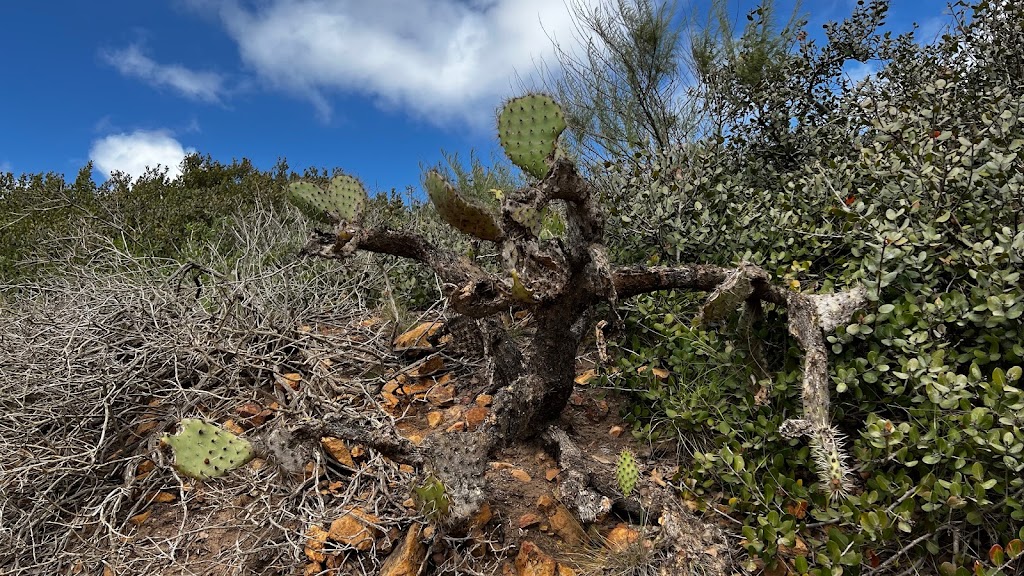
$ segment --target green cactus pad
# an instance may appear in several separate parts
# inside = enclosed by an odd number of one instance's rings
[[[342,222],[353,222],[359,218],[364,210],[367,196],[363,185],[354,177],[344,174],[339,174],[333,178],[326,190],[309,182],[302,181],[289,184],[288,199],[310,218],[331,223]]]
[[[616,478],[621,491],[625,497],[629,497],[634,488],[639,477],[639,470],[634,457],[629,450],[623,450],[620,454],[617,462],[616,471]]]
[[[529,94],[507,101],[498,116],[498,134],[502,147],[514,164],[535,177],[542,179],[549,173],[548,157],[556,150],[559,136],[567,127],[561,107],[549,96],[544,94]]]
[[[437,520],[445,518],[449,514],[451,503],[443,483],[436,476],[431,475],[425,480],[423,484],[414,489],[415,499],[421,512],[432,520]]]
[[[539,235],[542,223],[542,216],[539,211],[530,206],[522,206],[513,210],[511,214],[512,219],[530,230],[534,236]]]
[[[180,424],[181,431],[175,436],[164,436],[162,441],[173,448],[175,457],[175,467],[183,474],[200,480],[220,476],[245,464],[255,456],[251,443],[219,427],[196,419],[183,419]]]
[[[431,170],[425,177],[425,186],[431,201],[442,218],[452,226],[458,230],[484,240],[497,241],[502,238],[502,231],[494,217],[490,212],[462,197],[437,171]]]

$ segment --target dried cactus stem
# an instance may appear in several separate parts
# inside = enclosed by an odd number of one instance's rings
[[[824,490],[833,498],[838,498],[850,493],[852,472],[848,465],[848,456],[843,450],[841,436],[831,424],[829,417],[830,402],[827,355],[824,333],[833,330],[866,303],[866,291],[860,288],[847,292],[821,295],[787,294],[789,331],[797,340],[805,354],[802,385],[803,419],[784,422],[779,432],[788,437],[809,436],[817,471]]]

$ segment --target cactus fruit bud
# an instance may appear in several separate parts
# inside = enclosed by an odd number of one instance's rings
[[[435,170],[431,170],[425,177],[425,186],[431,201],[442,218],[457,230],[484,240],[497,241],[502,238],[502,231],[495,219],[486,209],[475,204],[462,197],[448,181]]]
[[[507,101],[499,114],[498,121],[498,133],[501,146],[515,165],[539,179],[546,177],[550,169],[548,159],[556,150],[559,136],[567,127],[561,107],[550,96],[543,94],[529,94]]]
[[[195,419],[185,419],[180,422],[181,431],[176,435],[163,437],[162,442],[173,447],[175,458],[175,468],[185,475],[200,480],[220,476],[243,465],[253,458],[254,454],[251,444],[247,441],[214,425]]]
[[[617,461],[616,470],[616,478],[620,489],[625,497],[629,497],[634,488],[639,477],[639,470],[633,454],[628,449],[624,449],[620,454]]]
[[[333,178],[326,190],[309,182],[301,181],[290,184],[288,188],[288,199],[311,219],[333,223],[342,222],[354,222],[361,216],[365,207],[367,195],[363,185],[354,177],[344,174],[339,174]]]

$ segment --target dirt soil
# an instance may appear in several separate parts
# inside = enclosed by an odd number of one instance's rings
[[[293,462],[282,462],[265,453],[224,477],[200,482],[175,473],[172,450],[158,441],[164,431],[140,421],[141,450],[152,450],[135,468],[124,489],[134,490],[137,504],[119,530],[123,540],[115,547],[81,533],[79,546],[94,558],[98,548],[107,547],[112,552],[100,566],[69,561],[68,574],[146,574],[150,576],[177,574],[505,574],[523,576],[546,574],[544,566],[557,566],[557,574],[597,574],[623,570],[622,562],[645,562],[655,530],[640,519],[610,515],[591,525],[581,526],[558,501],[561,469],[539,441],[513,445],[497,454],[485,473],[488,502],[469,534],[447,534],[425,513],[428,509],[413,496],[422,476],[410,467],[395,463],[364,447],[325,437],[315,451],[296,450]],[[242,437],[255,438],[294,426],[303,396],[352,404],[352,394],[332,394],[356,378],[376,372],[377,385],[365,388],[360,409],[374,412],[374,417],[392,418],[401,434],[417,443],[434,434],[458,434],[477,428],[489,415],[490,397],[479,393],[483,388],[477,368],[445,355],[439,324],[426,324],[396,339],[394,362],[371,369],[325,358],[308,373],[283,373],[260,389],[241,392],[230,413],[182,414],[205,418]],[[636,455],[643,481],[664,485],[678,467],[673,449],[662,456],[634,438],[621,416],[627,401],[612,390],[597,388],[593,363],[580,359],[576,390],[558,424],[577,442],[596,473],[612,473],[618,455],[626,449]],[[349,332],[357,340],[381,320],[364,319]],[[404,539],[412,533],[414,555],[397,558],[408,551]],[[343,337],[346,331],[335,329],[324,336]]]

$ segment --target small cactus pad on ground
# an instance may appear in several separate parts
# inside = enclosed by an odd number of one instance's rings
[[[639,471],[634,457],[629,450],[623,450],[620,454],[617,462],[616,471],[616,478],[620,489],[625,497],[629,497],[635,486],[639,476]]]
[[[163,436],[162,441],[173,448],[175,457],[175,466],[181,473],[196,479],[205,479],[220,476],[243,465],[253,458],[254,452],[250,443],[219,427],[196,419],[183,419],[180,424],[180,431],[176,436]]]
[[[431,201],[442,218],[457,230],[484,240],[494,241],[501,240],[502,232],[493,215],[483,208],[474,204],[461,196],[437,171],[431,170],[425,177],[425,186]]]
[[[316,185],[306,181],[294,182],[288,186],[288,199],[305,214],[312,219],[334,223],[339,222],[355,222],[363,212],[367,197],[365,189],[358,179],[345,174],[339,174],[332,179],[326,191]]]
[[[415,498],[420,510],[424,515],[433,520],[437,520],[445,518],[449,514],[450,508],[450,501],[443,483],[436,476],[431,475],[426,478],[423,484],[414,489]]]
[[[543,94],[529,94],[507,101],[498,116],[498,134],[501,145],[514,164],[535,177],[542,179],[549,173],[548,157],[556,150],[559,136],[567,126],[561,108],[550,96]]]

